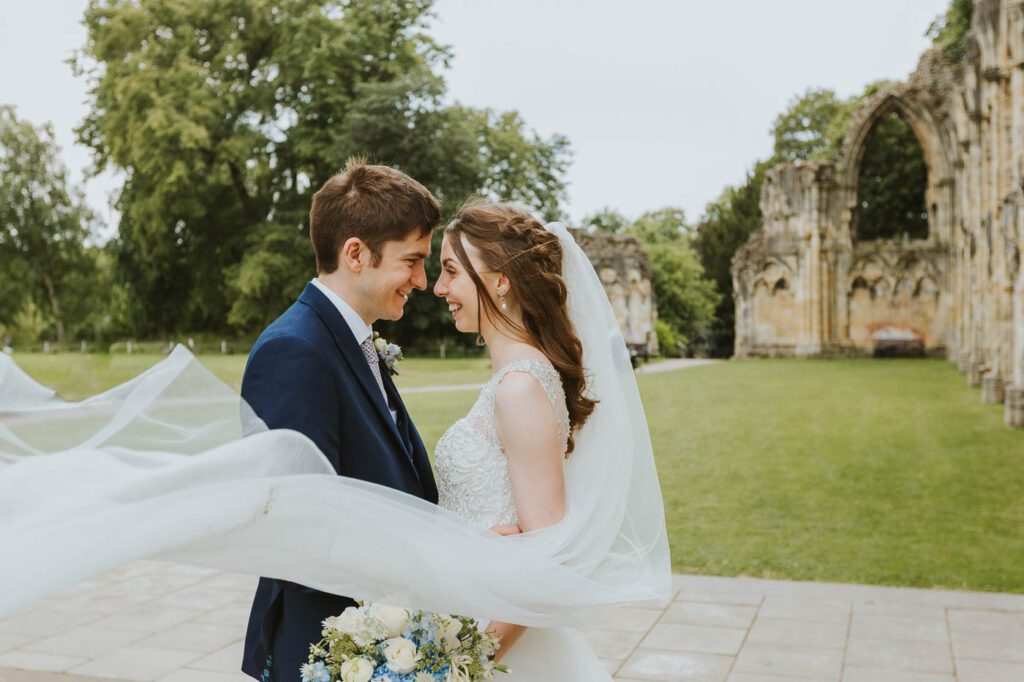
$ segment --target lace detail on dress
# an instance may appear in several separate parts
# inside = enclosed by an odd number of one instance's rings
[[[539,381],[547,394],[555,414],[563,451],[567,448],[569,420],[561,378],[556,369],[546,360],[526,359],[512,362],[497,372],[484,387],[467,416],[454,423],[438,442],[435,453],[435,464],[439,493],[439,506],[454,512],[481,527],[516,524],[518,520],[504,451],[497,435],[494,413],[494,397],[497,386],[508,373],[514,371],[526,372]]]

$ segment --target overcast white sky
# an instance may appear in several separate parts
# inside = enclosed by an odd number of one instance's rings
[[[870,80],[906,78],[929,43],[923,34],[931,20],[946,9],[947,0],[438,0],[432,35],[454,49],[455,58],[447,77],[451,99],[475,106],[520,110],[529,125],[546,135],[557,132],[568,136],[574,151],[567,210],[573,220],[606,206],[631,216],[668,205],[681,206],[694,221],[727,184],[738,183],[755,160],[771,154],[769,126],[791,97],[811,86],[831,87],[844,97],[859,92]],[[74,179],[79,182],[91,160],[87,150],[74,144],[73,129],[85,115],[85,84],[74,77],[64,60],[85,40],[79,21],[87,0],[0,0],[0,103],[17,105],[19,115],[36,123],[52,122]],[[114,220],[106,201],[117,180],[110,174],[87,182],[87,199],[107,222]]]

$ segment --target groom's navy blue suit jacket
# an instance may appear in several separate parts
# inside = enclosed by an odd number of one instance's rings
[[[287,428],[306,434],[328,458],[338,474],[391,487],[436,503],[437,491],[426,450],[383,363],[381,373],[391,406],[398,412],[394,421],[367,362],[343,316],[321,291],[309,283],[296,303],[262,333],[250,353],[242,383],[242,396],[269,428]],[[306,661],[309,645],[321,639],[322,620],[354,604],[352,600],[266,576],[259,581],[247,629],[242,670],[252,677],[287,682],[299,679],[299,666]],[[310,519],[310,523],[345,523],[345,519]],[[278,549],[268,546],[267,553]]]

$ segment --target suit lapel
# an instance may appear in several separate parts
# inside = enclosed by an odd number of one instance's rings
[[[407,451],[411,453],[411,443],[409,431],[409,416],[395,384],[385,364],[386,363],[380,362],[380,369],[384,385],[390,402],[395,408],[397,415],[397,425],[400,434],[406,447]]]
[[[369,366],[347,323],[331,302],[313,284],[308,284],[298,300],[313,309],[329,329],[339,349],[365,393],[368,400],[373,406],[385,429],[391,433],[397,446],[405,454],[405,458],[412,463],[405,441],[402,437]],[[413,469],[419,478],[419,473],[413,464]]]
[[[416,470],[426,499],[436,503],[437,499],[436,483],[434,481],[431,465],[425,449],[417,435],[417,441],[421,446],[417,448],[412,436],[414,429],[407,410],[391,377],[386,371],[386,367],[382,364],[382,375],[389,398],[395,407],[399,417],[400,432],[405,440],[410,460]]]

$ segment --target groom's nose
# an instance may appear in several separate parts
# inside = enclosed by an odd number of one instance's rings
[[[414,271],[411,283],[415,289],[422,290],[426,290],[427,280],[424,264],[421,260]]]

